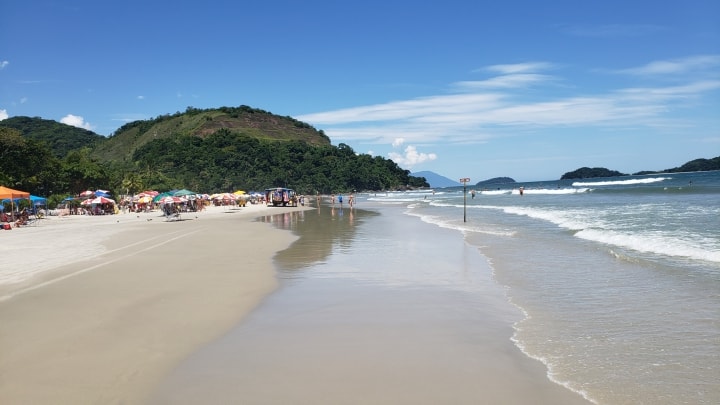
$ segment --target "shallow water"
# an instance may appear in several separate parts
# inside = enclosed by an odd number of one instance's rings
[[[452,229],[440,229],[404,215],[402,206],[350,210],[323,206],[316,210],[261,218],[301,236],[290,248],[277,254],[276,262],[282,286],[234,330],[187,359],[160,385],[151,403],[191,403],[242,400],[248,403],[434,404],[439,403],[475,404],[479,402],[524,404],[533,401],[563,404],[585,403],[582,397],[547,379],[544,364],[524,356],[512,343],[512,323],[523,318],[521,311],[508,303],[505,290],[496,284],[485,258]]]
[[[524,196],[520,196],[517,184],[464,199],[462,189],[447,189],[429,193],[392,193],[368,198],[376,204],[405,204],[409,216],[464,234],[467,240],[491,260],[497,283],[508,288],[508,296],[527,316],[516,325],[515,341],[527,354],[548,364],[551,377],[599,403],[618,404],[720,404],[720,316],[720,172],[707,172],[597,180],[578,182],[549,182],[525,184]],[[469,220],[463,223],[463,209]]]

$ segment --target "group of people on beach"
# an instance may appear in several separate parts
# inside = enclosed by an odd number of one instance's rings
[[[350,194],[348,197],[348,203],[351,209],[354,205],[354,194]],[[343,204],[343,196],[344,195],[340,194],[337,196],[337,200],[342,207]],[[336,197],[334,193],[333,195],[332,193],[331,198],[332,205],[335,205],[336,201]]]
[[[15,227],[23,226],[29,224],[31,220],[30,217],[30,213],[25,209],[18,212],[9,215],[3,211],[0,215],[0,223],[6,224],[11,224]],[[3,229],[9,229],[2,225]]]

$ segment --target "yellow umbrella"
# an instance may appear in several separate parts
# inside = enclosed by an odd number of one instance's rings
[[[233,194],[238,195],[242,195],[246,194],[246,192],[242,190],[238,190],[233,193]]]

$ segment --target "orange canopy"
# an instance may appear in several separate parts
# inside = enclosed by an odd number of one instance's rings
[[[2,186],[0,186],[0,199],[5,199],[26,198],[30,199],[30,193],[28,192],[20,191],[12,189]]]

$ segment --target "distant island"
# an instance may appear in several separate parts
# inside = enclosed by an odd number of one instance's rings
[[[633,175],[641,175],[665,173],[692,172],[711,171],[720,170],[720,156],[714,158],[708,159],[701,158],[690,161],[678,167],[663,170],[651,171],[642,171],[631,174]],[[591,178],[610,177],[628,176],[629,174],[601,167],[590,168],[588,167],[583,167],[566,173],[561,176],[560,180],[585,179]],[[431,171],[422,171],[420,172],[411,173],[411,176],[420,177],[424,177],[431,187],[438,188],[462,186],[459,182],[455,181]],[[488,188],[506,184],[513,184],[517,182],[511,177],[495,177],[475,183],[475,187],[480,188]]]
[[[574,171],[568,172],[561,176],[560,180],[577,179],[582,179],[603,177],[607,177],[626,176],[626,174],[616,171],[598,167],[595,168],[583,167]]]
[[[634,175],[641,175],[661,173],[695,172],[720,170],[720,156],[710,159],[696,159],[688,162],[679,167],[657,171],[641,171],[632,174]],[[581,179],[604,177],[608,177],[627,176],[628,174],[600,167],[593,168],[583,167],[576,170],[566,173],[561,176],[560,180]]]
[[[509,177],[496,177],[490,179],[484,180],[477,183],[476,184],[477,187],[483,187],[494,186],[504,184],[510,184],[515,183],[517,182],[513,179]]]

